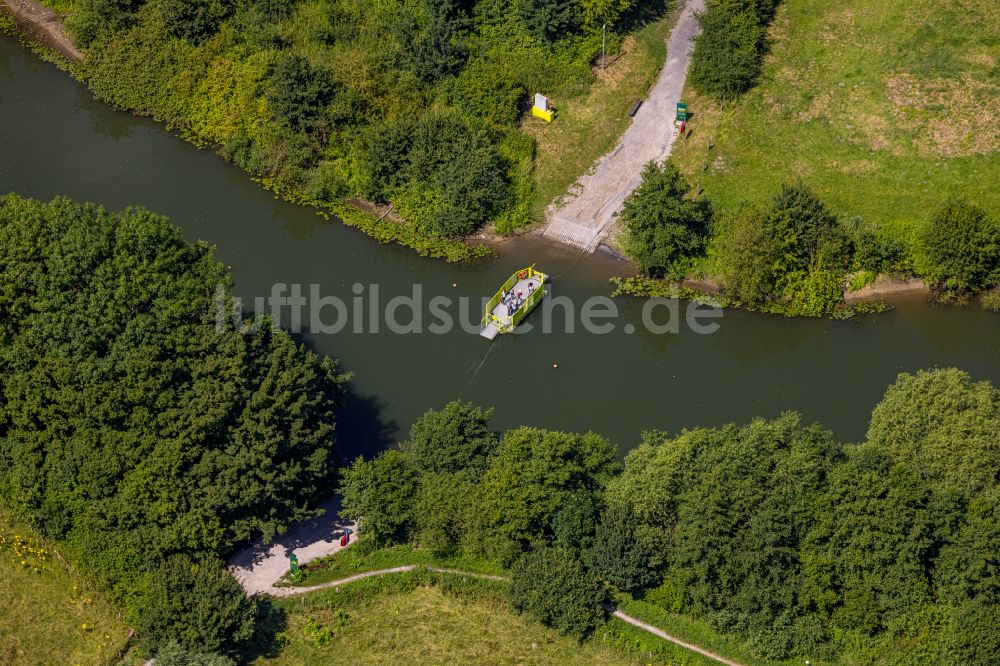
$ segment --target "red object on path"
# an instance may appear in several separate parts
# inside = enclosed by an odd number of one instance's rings
[[[682,121],[680,127],[680,132],[682,135],[685,131],[686,125],[686,121]]]
[[[346,534],[345,534],[341,537],[340,542],[340,547],[344,547],[348,544],[349,538],[350,537]]]

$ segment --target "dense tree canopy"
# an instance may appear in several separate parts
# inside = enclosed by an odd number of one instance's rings
[[[581,435],[531,428],[520,428],[506,433],[500,443],[481,482],[476,518],[481,534],[477,546],[479,550],[509,563],[521,552],[551,541],[554,537],[553,522],[572,495],[581,492],[598,497],[616,469],[615,450],[607,440],[593,433]]]
[[[996,617],[1000,594],[1000,524],[996,520],[1000,412],[997,389],[953,369],[900,376],[873,413],[867,442],[844,446],[816,426],[804,426],[790,413],[773,422],[758,420],[743,428],[699,429],[671,437],[651,432],[627,458],[624,472],[608,486],[603,523],[615,524],[630,537],[614,540],[600,529],[590,556],[597,573],[622,589],[647,588],[649,599],[671,612],[682,610],[703,617],[724,630],[744,635],[755,654],[774,659],[797,655],[830,659],[835,653],[857,663],[911,663],[911,658],[936,663],[989,664],[995,639],[985,626]]]
[[[411,427],[408,441],[404,446],[411,454],[414,464],[423,471],[436,472],[456,472],[466,469],[482,472],[487,466],[489,457],[497,445],[498,437],[488,426],[493,414],[493,409],[482,409],[471,404],[455,401],[440,410],[430,410],[418,419]]]
[[[783,186],[767,207],[744,206],[724,213],[716,226],[712,245],[714,269],[725,292],[741,304],[791,315],[821,316],[828,313],[842,300],[844,276],[851,264],[854,250],[851,238],[844,227],[815,194],[803,184]]]
[[[1000,474],[1000,391],[987,382],[973,383],[967,373],[951,369],[901,375],[873,412],[867,437],[869,442],[903,460],[910,461],[925,479],[937,484],[977,491],[995,484]]]
[[[184,555],[174,555],[167,559],[149,578],[140,590],[140,602],[132,620],[144,645],[151,651],[155,651],[158,646],[176,642],[186,649],[214,652],[228,651],[249,639],[254,631],[255,603],[246,597],[239,583],[227,573],[222,562],[210,559],[197,562]]]
[[[629,592],[642,590],[652,586],[659,579],[654,564],[658,559],[657,554],[650,541],[641,537],[642,526],[638,525],[630,504],[616,504],[609,507],[604,513],[597,528],[592,547],[587,554],[588,563],[595,573],[618,589]]]
[[[419,419],[410,430],[409,442],[366,461],[359,459],[345,472],[341,486],[344,516],[361,519],[363,537],[381,544],[414,541],[442,553],[460,546],[510,564],[522,553],[536,546],[554,543],[576,553],[591,543],[603,488],[617,469],[614,447],[606,440],[592,433],[582,435],[532,428],[520,428],[506,433],[498,439],[486,424],[491,412],[456,401]]]
[[[932,285],[946,290],[959,292],[976,291],[1000,284],[1000,223],[989,217],[983,209],[963,200],[954,199],[946,202],[920,229],[918,235],[918,267]]]
[[[559,548],[543,547],[526,554],[513,566],[510,593],[511,602],[515,609],[533,614],[544,623],[556,628],[561,632],[581,639],[592,633],[602,620],[604,615],[602,604],[605,594],[599,583],[570,552]]]
[[[417,235],[463,235],[491,222],[503,234],[528,223],[533,187],[534,141],[516,128],[530,91],[557,97],[576,93],[594,78],[590,64],[601,48],[601,27],[606,23],[614,38],[620,19],[639,5],[662,6],[649,0],[388,0],[380,3],[351,0],[69,0],[68,30],[87,54],[80,73],[98,97],[117,106],[166,121],[197,140],[218,145],[222,154],[275,188],[319,202],[334,203],[353,195],[393,203],[395,212],[413,224]]]
[[[745,205],[722,212],[717,222],[713,241],[714,259],[714,270],[727,294],[740,304],[751,306],[758,305],[773,293],[776,283],[774,261],[777,251],[777,241],[769,234],[765,225],[765,209],[756,206]]]
[[[626,198],[620,215],[626,230],[625,249],[641,271],[658,276],[668,275],[674,278],[682,278],[690,267],[690,259],[704,253],[710,218],[710,212],[707,200],[689,197],[690,187],[675,165],[669,161],[662,164],[651,162],[643,169],[642,184]]]
[[[374,545],[383,545],[406,541],[414,522],[413,503],[417,487],[417,474],[408,455],[396,450],[388,450],[368,461],[358,458],[350,468],[344,470],[340,486],[342,497],[342,514],[351,518],[360,519],[363,532]]]
[[[236,330],[227,317],[217,321],[216,310],[228,302],[229,276],[206,244],[190,244],[164,219],[137,207],[115,214],[60,198],[46,204],[9,195],[0,197],[0,446],[0,498],[77,553],[89,574],[109,585],[114,599],[134,600],[134,590],[171,555],[205,556],[225,553],[259,533],[270,539],[293,522],[316,515],[315,498],[329,490],[334,466],[334,406],[339,402],[341,378],[333,361],[319,358],[267,324],[254,330]]]
[[[779,0],[761,0],[748,2],[744,0],[708,0],[705,11],[697,17],[701,31],[695,42],[689,76],[692,83],[699,91],[720,99],[730,99],[740,96],[755,84],[762,68],[763,57],[767,48],[766,28],[774,13]]]
[[[401,528],[382,543],[407,541],[437,553],[476,553],[512,567],[511,597],[513,605],[570,634],[585,635],[599,622],[601,593],[595,577],[669,613],[688,613],[742,638],[755,657],[768,660],[796,657],[866,664],[943,663],[990,664],[1000,592],[1000,523],[996,520],[1000,469],[1000,391],[955,369],[901,375],[873,412],[866,442],[844,445],[817,425],[804,425],[794,412],[770,421],[670,433],[647,432],[620,472],[609,444],[600,437],[519,427],[496,440],[487,422],[491,412],[457,402],[427,413],[414,426],[404,447],[355,466],[381,470],[386,489],[372,494],[372,515],[383,521],[387,511]],[[829,220],[822,211],[792,195],[799,218]],[[805,224],[804,237],[818,225]],[[368,523],[362,515],[363,540]]]

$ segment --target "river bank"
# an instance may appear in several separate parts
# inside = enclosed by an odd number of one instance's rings
[[[445,264],[392,244],[378,244],[357,230],[323,220],[314,209],[288,204],[253,183],[236,167],[164,131],[160,123],[110,109],[74,80],[26,51],[13,39],[0,36],[0,118],[0,190],[48,200],[59,194],[116,210],[138,204],[170,217],[190,239],[215,244],[219,260],[232,267],[235,289],[248,314],[279,285],[342,300],[350,310],[360,289],[365,321],[374,302],[381,327],[355,330],[353,317],[339,332],[304,325],[298,339],[318,352],[338,357],[356,375],[339,423],[345,458],[393,446],[417,416],[457,398],[496,407],[500,429],[526,424],[574,431],[593,430],[615,440],[623,454],[638,443],[640,428],[670,429],[745,421],[794,409],[832,429],[843,440],[863,438],[870,410],[899,372],[937,366],[960,368],[1000,384],[1000,316],[977,307],[928,307],[920,297],[904,301],[888,313],[845,321],[788,319],[726,309],[715,333],[702,335],[686,327],[682,308],[677,332],[653,332],[643,321],[666,324],[671,314],[637,299],[615,299],[611,331],[590,333],[580,325],[581,312],[593,297],[607,297],[610,277],[630,275],[629,265],[600,253],[586,256],[529,234],[496,246],[493,256],[472,264]],[[506,277],[528,262],[553,275],[553,308],[528,319],[533,328],[488,346],[477,334],[481,299],[495,291],[499,276]],[[422,318],[420,333],[396,334],[386,326],[386,305],[395,298],[415,298]],[[455,325],[438,333],[430,331],[429,299],[448,298]],[[466,332],[458,323],[464,308],[473,330]],[[333,323],[334,311],[324,310],[324,324]],[[525,391],[545,399],[524,400]],[[399,321],[410,321],[406,310],[400,310]]]
[[[39,42],[45,46],[51,48],[74,61],[82,61],[84,57],[83,53],[77,48],[65,30],[62,23],[63,18],[51,9],[34,0],[0,0],[0,10],[4,10],[10,17],[14,25],[25,37]]]
[[[392,205],[379,205],[358,197],[349,197],[341,202],[324,201],[310,195],[300,187],[290,187],[273,178],[259,178],[257,182],[289,202],[313,207],[325,220],[334,217],[347,226],[357,228],[382,243],[396,243],[414,250],[422,255],[453,262],[478,261],[501,248],[508,249],[517,245],[515,238],[525,235],[553,238],[546,227],[533,229],[525,228],[508,235],[498,234],[490,227],[482,229],[473,236],[465,239],[449,239],[426,233],[406,220]],[[82,54],[73,46],[62,27],[56,14],[35,2],[29,2],[21,13],[23,26],[34,31],[28,37],[44,39],[62,52],[82,59]],[[869,311],[878,307],[865,302],[878,301],[901,290],[898,286],[880,285],[878,289],[867,289],[845,295],[845,305],[840,315],[858,310]],[[688,279],[683,282],[683,296],[698,300],[707,295],[715,297],[712,302],[729,307],[736,307],[719,294],[719,286],[711,280]],[[685,66],[674,57],[671,61],[674,74],[682,77]],[[602,245],[618,260],[628,262],[626,258],[609,246]],[[2,0],[9,12],[14,5],[20,6],[22,0]],[[181,134],[201,147],[205,143],[197,137]],[[674,25],[673,42],[681,23]],[[690,13],[691,7],[684,4],[685,17]],[[908,286],[901,289],[909,294],[913,288]],[[661,81],[667,75],[661,73]]]
[[[328,215],[346,204],[368,216],[377,205],[363,202],[356,195],[342,200],[343,193],[363,191],[370,200],[393,202],[391,215],[363,219],[351,214],[344,221],[383,242],[396,242],[427,256],[458,262],[482,257],[481,242],[502,243],[505,237],[530,229],[535,193],[533,184],[538,136],[551,128],[526,127],[517,108],[529,95],[526,89],[516,93],[515,116],[509,121],[492,117],[493,110],[468,111],[450,91],[446,102],[457,109],[477,142],[493,142],[499,162],[487,168],[468,161],[483,151],[473,145],[444,148],[455,128],[440,127],[433,131],[434,150],[464,162],[457,172],[442,178],[425,173],[427,180],[443,187],[485,173],[506,173],[495,183],[461,182],[458,197],[422,186],[391,192],[372,182],[382,158],[352,154],[357,147],[351,131],[333,153],[324,149],[311,156],[299,155],[316,137],[304,136],[301,146],[282,134],[281,101],[275,101],[277,63],[300,56],[293,43],[250,49],[264,58],[262,69],[255,65],[238,74],[228,70],[227,83],[210,81],[228,57],[243,64],[246,54],[233,47],[245,26],[226,23],[221,35],[212,35],[221,25],[202,26],[207,32],[180,40],[169,38],[176,26],[165,32],[147,14],[120,7],[120,34],[78,34],[88,57],[83,69],[72,72],[99,98],[117,108],[157,119],[199,146],[212,147],[251,174],[268,174],[257,181],[289,201],[315,206]],[[627,48],[610,62],[607,72],[595,68],[588,53],[594,39],[578,45],[580,52],[548,74],[546,92],[561,98],[569,110],[587,100],[604,104],[619,100],[618,92],[648,85],[648,70],[662,58],[661,34],[672,21],[671,13],[658,17],[649,16],[630,35],[608,35],[608,50],[615,55],[623,37]],[[34,0],[4,0],[3,7],[21,14],[16,25],[25,37],[36,39],[80,63],[85,54],[69,39],[56,13]],[[587,142],[588,126],[566,120],[559,127],[571,162],[589,163],[594,147]],[[334,93],[343,85],[361,91],[369,87],[354,83],[358,69],[337,73],[344,65],[332,56],[312,59],[310,76],[328,75]],[[336,124],[379,125],[378,114],[367,114],[359,106],[343,117],[322,123],[318,145],[327,143],[330,133],[343,134]],[[171,80],[178,57],[187,61],[184,67],[202,73],[190,79]],[[616,102],[600,114],[616,128],[626,114]],[[409,170],[397,164],[390,181],[412,178],[426,169]],[[238,88],[251,93],[252,103],[229,94]],[[73,6],[78,25],[84,20],[85,5]],[[196,108],[212,95],[221,95],[207,109]],[[371,136],[390,134],[392,126],[384,126]],[[284,128],[304,132],[297,120]],[[209,36],[217,44],[209,49],[205,41]],[[375,95],[390,110],[393,103]],[[474,66],[475,56],[461,67]],[[378,154],[395,164],[395,157]],[[418,122],[421,113],[408,113]],[[503,197],[496,188],[509,190]]]

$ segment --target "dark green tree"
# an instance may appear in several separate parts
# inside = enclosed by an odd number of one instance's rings
[[[454,80],[450,88],[452,103],[464,113],[488,120],[499,126],[514,126],[520,115],[520,104],[527,94],[525,86],[517,80],[509,68],[503,63],[492,62],[474,58],[470,62]]]
[[[82,47],[87,47],[102,33],[109,33],[123,29],[133,23],[135,10],[142,4],[136,0],[79,0],[67,19],[67,29],[77,44]]]
[[[675,165],[669,161],[662,164],[649,162],[644,169],[640,186],[626,198],[620,214],[627,231],[625,246],[628,253],[642,271],[657,276],[682,277],[693,257],[703,255],[710,217],[710,210],[707,200],[690,198],[690,187]]]
[[[470,499],[475,496],[479,476],[471,471],[454,474],[426,472],[420,475],[419,486],[414,506],[415,524],[414,540],[423,548],[440,555],[450,554],[458,549],[468,531],[471,510]]]
[[[714,252],[714,274],[718,275],[724,292],[741,304],[752,306],[758,305],[772,295],[776,286],[775,265],[779,246],[765,226],[765,211],[761,208],[745,205],[722,213],[716,226],[713,244]]]
[[[528,33],[538,37],[544,44],[551,44],[559,39],[569,36],[579,30],[583,18],[580,3],[576,0],[520,0],[520,13]]]
[[[221,555],[258,534],[269,540],[295,522],[317,515],[314,499],[327,491],[335,473],[333,410],[340,397],[343,378],[329,359],[321,360],[266,321],[251,330],[231,320],[230,278],[207,244],[191,244],[163,218],[137,208],[114,214],[59,198],[48,204],[6,195],[0,198],[0,283],[12,286],[0,290],[0,486],[5,503],[42,527],[49,536],[68,542],[87,572],[106,585],[114,601],[129,601],[140,576],[171,554]]]
[[[403,190],[419,189],[429,201],[424,223],[431,232],[447,236],[467,235],[509,204],[511,195],[507,164],[493,145],[486,130],[472,126],[453,113],[432,113],[417,119],[406,119],[368,134],[365,142],[366,194],[377,201],[387,201]]]
[[[341,515],[347,518],[358,520],[362,536],[372,544],[380,546],[407,542],[414,524],[414,501],[417,491],[418,476],[408,455],[399,450],[388,450],[368,461],[359,458],[348,468],[343,471],[340,487],[342,498]]]
[[[134,614],[131,621],[137,630],[140,642],[149,649],[175,641],[188,651],[220,652],[232,650],[251,637],[254,631],[255,603],[247,598],[240,584],[230,575],[221,561],[211,559],[198,561],[181,554],[169,558],[152,572],[140,591],[140,611]]]
[[[659,579],[654,563],[658,557],[649,547],[649,542],[641,540],[636,533],[637,523],[631,506],[609,506],[602,515],[593,543],[587,555],[587,561],[592,570],[599,576],[621,590],[628,592],[633,592],[655,585]]]
[[[160,666],[235,666],[235,662],[228,657],[218,654],[185,649],[182,645],[175,640],[171,640],[164,645],[160,646],[156,653],[156,663]]]
[[[974,600],[980,600],[985,604],[1000,604],[1000,486],[994,485],[969,500],[962,525],[958,529],[946,534],[948,542],[944,545],[936,562],[934,575],[938,584],[939,597],[956,607]]]
[[[927,222],[921,226],[917,234],[918,269],[932,286],[945,290],[959,292],[977,291],[1000,283],[1000,223],[989,217],[983,209],[964,200],[953,197]]]
[[[973,382],[967,373],[953,368],[900,375],[873,411],[867,437],[869,442],[914,465],[926,479],[939,486],[948,486],[974,493],[995,484],[1000,466],[1000,392],[988,382]]]
[[[839,227],[837,219],[814,193],[802,184],[790,185],[785,184],[774,198],[764,220],[765,228],[776,244],[776,261],[775,272],[780,277],[798,271],[807,271],[817,268],[835,268],[845,269],[851,255],[846,235]]]
[[[433,83],[458,73],[466,59],[468,51],[466,43],[468,18],[466,12],[466,4],[460,0],[421,0],[419,15],[415,16],[405,12],[397,16],[393,30],[402,47],[400,56],[404,64],[421,80],[427,83]]]
[[[579,489],[568,496],[563,505],[554,516],[552,526],[554,545],[569,551],[578,557],[591,546],[594,538],[598,508],[595,497],[589,490]]]
[[[829,491],[823,505],[836,507],[835,511],[819,513],[809,536],[803,590],[806,599],[831,617],[834,626],[866,636],[874,636],[885,630],[891,620],[930,602],[932,591],[929,569],[934,552],[935,512],[955,512],[956,506],[936,506],[932,488],[920,479],[913,467],[897,460],[879,447],[866,444],[850,450],[850,458],[832,474]]]
[[[510,599],[515,609],[532,614],[543,623],[556,629],[561,633],[582,639],[590,635],[603,620],[605,594],[600,584],[569,551],[557,548],[543,547],[527,553],[512,568]]]
[[[440,410],[430,410],[418,419],[410,429],[409,440],[403,447],[410,452],[415,467],[426,472],[456,472],[466,469],[481,473],[485,470],[488,458],[495,448],[500,437],[488,427],[494,410],[480,408],[468,403],[453,401]]]
[[[170,36],[185,39],[197,44],[216,33],[219,26],[229,13],[232,7],[227,0],[150,0],[146,6],[148,11],[152,11],[162,23],[164,28]]]
[[[799,593],[804,576],[799,548],[814,523],[829,473],[843,453],[830,434],[815,426],[802,426],[797,415],[787,414],[773,422],[756,420],[746,426],[688,431],[673,439],[654,432],[647,436],[646,443],[627,458],[624,472],[608,488],[608,504],[630,509],[635,517],[635,537],[647,554],[634,559],[654,562],[658,576],[668,573],[685,610],[713,622],[719,628],[744,635],[755,642],[762,656],[783,659],[795,644],[797,627],[809,627],[808,607],[800,603]]]
[[[753,4],[737,0],[709,0],[705,11],[697,17],[701,31],[696,39],[688,76],[693,86],[699,91],[719,99],[731,99],[740,96],[754,85],[760,73],[765,44],[765,29]]]
[[[294,129],[309,132],[315,128],[326,107],[334,97],[335,88],[326,71],[313,66],[303,56],[292,54],[281,58],[275,66],[270,78],[270,89],[269,96],[271,107],[278,121]]]
[[[596,498],[617,469],[614,447],[605,439],[592,433],[582,435],[530,428],[519,428],[504,435],[480,484],[476,507],[478,528],[474,545],[477,550],[510,562],[532,545],[544,545],[554,538],[554,519],[573,494],[582,491]]]

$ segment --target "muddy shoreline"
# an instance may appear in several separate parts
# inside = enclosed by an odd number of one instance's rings
[[[62,23],[63,17],[41,4],[32,0],[0,0],[0,8],[8,13],[14,21],[15,27],[27,37],[53,49],[72,60],[79,62],[84,59],[84,55],[75,45],[64,29]]]
[[[854,291],[844,291],[844,301],[849,304],[867,301],[890,299],[894,297],[921,295],[930,296],[931,290],[923,280],[918,278],[900,279],[887,276],[879,276],[872,284]]]

